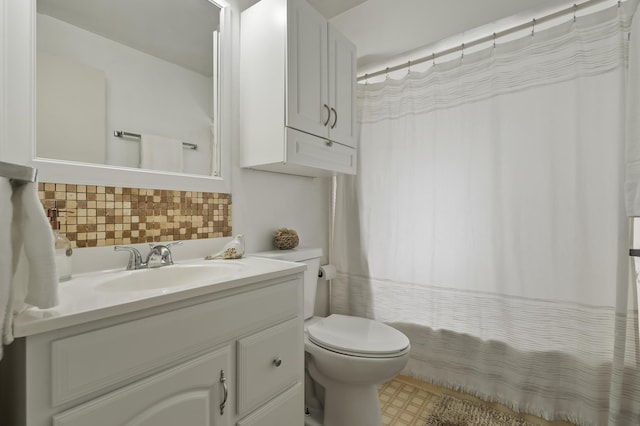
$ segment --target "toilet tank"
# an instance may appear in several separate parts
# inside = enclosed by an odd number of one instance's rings
[[[322,248],[296,248],[289,250],[276,250],[253,253],[253,256],[270,258],[280,260],[305,263],[308,267],[304,273],[304,287],[303,291],[304,297],[304,318],[307,319],[313,316],[315,304],[319,270],[320,266],[320,259],[322,255]]]

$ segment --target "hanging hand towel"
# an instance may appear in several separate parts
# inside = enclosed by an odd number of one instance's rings
[[[37,194],[37,183],[26,183],[13,189],[11,200],[13,205],[13,217],[11,229],[12,245],[12,267],[13,277],[11,302],[13,311],[19,311],[25,303],[44,309],[55,307],[58,303],[58,283],[55,260],[54,236]],[[15,274],[21,254],[22,252],[27,265],[28,274]],[[6,345],[13,339],[10,327],[5,324],[3,339]]]
[[[142,134],[140,144],[140,168],[176,172],[182,172],[183,168],[183,146],[182,142],[172,139],[154,135]]]
[[[0,254],[0,288],[0,329],[3,333],[3,336],[11,333],[4,330],[11,327],[11,319],[12,315],[11,302],[11,285],[12,271],[11,226],[13,211],[12,213],[11,196],[12,192],[11,185],[8,179],[0,178]],[[0,344],[0,359],[2,359],[2,344]]]

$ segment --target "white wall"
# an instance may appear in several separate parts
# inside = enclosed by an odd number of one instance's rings
[[[80,61],[85,64],[104,71],[106,80],[106,164],[137,168],[139,164],[139,143],[134,140],[113,137],[113,130],[122,130],[134,133],[150,133],[198,144],[198,151],[184,150],[184,172],[207,175],[211,173],[211,136],[210,126],[212,90],[210,78],[157,58],[56,19],[49,16],[37,14],[37,49]]]
[[[281,227],[293,228],[299,233],[300,246],[313,247],[320,247],[324,250],[321,264],[327,263],[328,237],[330,206],[331,178],[310,178],[251,170],[240,169],[234,164],[232,178],[233,232],[245,234],[247,252],[273,250],[272,241],[272,232]],[[318,288],[316,307],[316,315],[326,315],[328,311],[328,282],[320,280]],[[234,162],[239,157],[234,154]]]

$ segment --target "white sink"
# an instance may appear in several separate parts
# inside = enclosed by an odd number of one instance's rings
[[[96,289],[100,291],[111,292],[131,292],[166,289],[184,286],[194,286],[210,284],[226,279],[243,269],[244,265],[238,263],[230,264],[216,263],[208,265],[181,265],[177,264],[156,268],[117,272],[113,278],[109,278],[98,285]]]

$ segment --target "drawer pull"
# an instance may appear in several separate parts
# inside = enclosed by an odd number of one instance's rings
[[[281,366],[282,362],[283,361],[279,358],[277,358],[273,360],[273,364],[277,367]]]
[[[227,402],[228,396],[228,386],[226,382],[226,378],[224,374],[224,370],[221,370],[220,375],[220,383],[222,383],[224,392],[224,397],[222,402],[220,405],[220,415],[224,415],[224,410]]]

